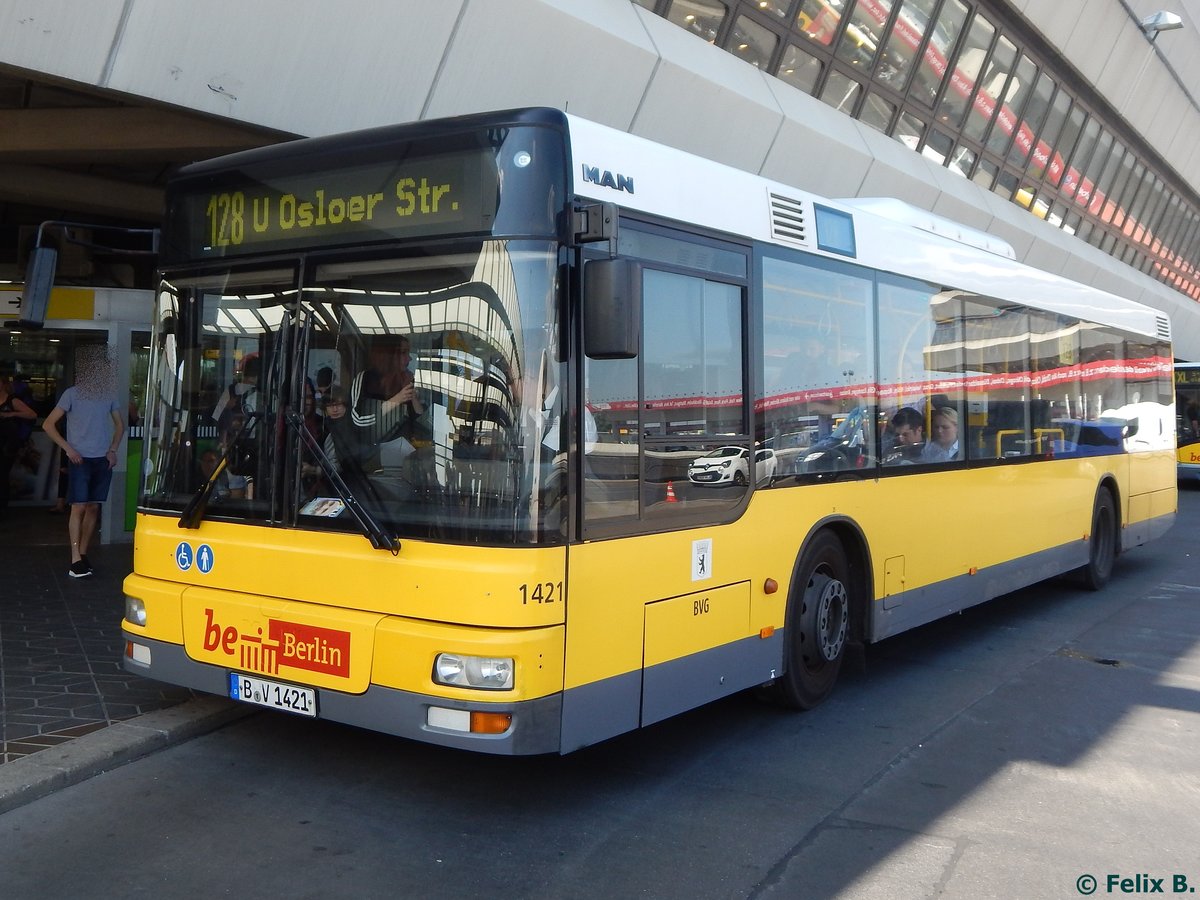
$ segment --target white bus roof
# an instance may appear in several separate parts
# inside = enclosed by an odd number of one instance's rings
[[[872,198],[839,201],[830,199],[568,114],[576,195],[734,236],[789,247],[978,294],[1026,304],[1074,318],[1095,321],[1160,339],[1170,339],[1170,326],[1166,315],[1150,307],[1018,262],[1010,245],[995,237],[896,200]],[[853,218],[854,256],[818,247],[816,216],[822,210],[838,211]]]

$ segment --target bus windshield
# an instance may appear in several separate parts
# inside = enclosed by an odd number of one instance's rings
[[[321,530],[364,531],[360,510],[389,535],[491,543],[539,543],[559,540],[565,499],[562,366],[557,361],[557,245],[547,241],[488,240],[354,260],[309,261],[302,279],[296,267],[165,277],[159,294],[149,408],[153,417],[143,508],[170,513],[189,510],[180,523],[192,527],[194,518],[230,519]]]

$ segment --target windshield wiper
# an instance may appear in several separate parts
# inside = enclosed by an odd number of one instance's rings
[[[343,479],[322,447],[305,425],[301,415],[293,410],[286,413],[285,419],[301,439],[302,443],[317,461],[327,479],[358,523],[363,533],[375,549],[389,550],[394,555],[399,552],[400,543],[397,537],[387,532],[358,500]]]
[[[258,418],[256,413],[249,413],[234,433],[228,445],[217,461],[212,472],[183,509],[177,527],[188,529],[198,528],[218,480],[227,467],[229,456],[237,446],[243,434],[252,429]]]

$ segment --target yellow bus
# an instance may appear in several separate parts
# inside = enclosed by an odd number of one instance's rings
[[[126,670],[244,702],[452,747],[507,754],[566,753],[749,688],[789,707],[812,708],[832,691],[848,645],[874,642],[1053,575],[1074,571],[1093,589],[1107,581],[1118,553],[1161,535],[1176,515],[1170,322],[1154,310],[1019,264],[1004,242],[890,200],[831,201],[553,110],[533,107],[285,143],[187,167],[169,185],[147,396],[147,449],[123,626]]]
[[[1175,363],[1177,454],[1177,477],[1183,481],[1192,481],[1200,479],[1200,363],[1181,363]]]

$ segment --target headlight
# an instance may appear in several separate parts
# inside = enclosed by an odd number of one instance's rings
[[[726,469],[732,465],[732,461],[727,460],[721,463],[721,468]]]
[[[514,662],[512,658],[499,658],[468,656],[459,654],[441,653],[435,659],[433,678],[435,682],[443,685],[492,690],[512,690],[514,677]]]
[[[125,595],[125,619],[130,622],[139,626],[146,626],[147,618],[144,603],[141,599],[132,597]]]

